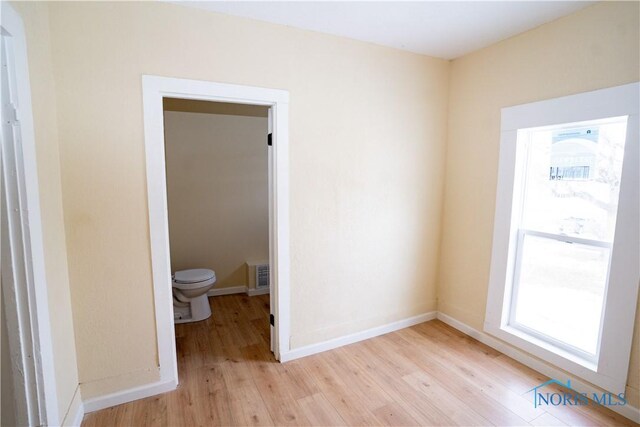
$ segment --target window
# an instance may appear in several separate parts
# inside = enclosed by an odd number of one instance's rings
[[[485,327],[488,332],[582,378],[613,392],[624,392],[635,314],[639,279],[638,196],[638,83],[614,88],[503,109],[499,178],[490,285]]]
[[[531,334],[547,340],[590,361],[594,361],[597,353],[604,297],[614,235],[626,135],[627,116],[611,119],[523,130],[519,130],[516,143],[525,154],[522,173],[524,177],[523,188],[514,190],[514,201],[521,203],[520,216],[514,220],[518,227],[512,301],[509,323]]]

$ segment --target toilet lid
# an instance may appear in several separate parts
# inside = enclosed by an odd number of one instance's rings
[[[187,270],[177,271],[174,276],[174,281],[177,283],[192,283],[203,282],[211,279],[215,277],[215,272],[211,270],[207,269],[191,269]]]

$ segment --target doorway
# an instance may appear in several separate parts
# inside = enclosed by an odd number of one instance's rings
[[[143,76],[144,122],[148,199],[155,309],[161,382],[169,387],[177,385],[178,380],[172,288],[167,191],[164,115],[163,105],[166,98],[172,98],[260,106],[268,108],[268,168],[269,254],[271,349],[277,361],[289,351],[289,192],[288,119],[288,91],[155,76]]]
[[[269,268],[269,246],[268,113],[269,107],[164,97],[165,152],[171,269],[174,275],[173,297],[179,372],[185,386],[190,374],[202,364],[214,365],[225,360],[242,360],[251,346],[266,360],[272,359],[271,350]],[[192,276],[201,281],[193,283],[188,278]]]

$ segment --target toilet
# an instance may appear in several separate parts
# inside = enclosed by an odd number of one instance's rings
[[[216,281],[215,271],[207,269],[187,269],[189,270],[176,271],[172,278],[172,285],[174,308],[174,323],[182,323],[197,322],[208,318],[212,315],[209,303],[207,293],[214,285]]]

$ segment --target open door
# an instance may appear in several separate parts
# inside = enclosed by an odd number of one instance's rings
[[[274,168],[273,142],[273,106],[268,111],[268,132],[267,139],[268,161],[268,194],[269,206],[268,210],[269,214],[269,266],[270,308],[270,350],[275,353],[276,346],[275,321],[276,295],[274,281],[275,276],[274,272],[275,268],[274,256],[274,203],[275,199],[273,174]]]

